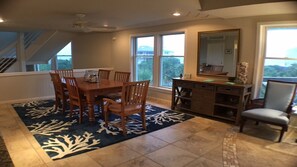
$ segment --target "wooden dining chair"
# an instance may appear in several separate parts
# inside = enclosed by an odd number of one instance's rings
[[[114,81],[129,82],[130,74],[132,73],[128,72],[115,71],[114,77]]]
[[[51,79],[53,83],[55,94],[55,111],[57,111],[58,107],[62,105],[62,113],[64,113],[66,109],[67,101],[69,98],[68,91],[65,90],[62,83],[58,73],[50,73]]]
[[[65,77],[74,77],[73,73],[73,69],[63,69],[61,70],[55,70],[55,73],[58,73],[61,79]]]
[[[86,106],[86,98],[81,94],[77,85],[77,82],[75,78],[73,77],[65,77],[66,85],[67,88],[69,92],[70,106],[70,116],[72,116],[74,107],[75,106],[79,107],[79,123],[82,123],[83,113],[85,111],[84,109]]]
[[[130,74],[132,73],[128,72],[115,71],[114,77],[114,81],[127,82],[129,82]],[[110,93],[104,96],[107,98],[112,99],[115,101],[116,101],[116,100],[121,98],[121,92],[116,92],[118,93]]]
[[[99,69],[98,72],[98,77],[99,81],[101,79],[109,79],[109,77],[111,70],[109,70]]]
[[[111,113],[117,115],[121,117],[121,123],[120,127],[123,131],[123,134],[126,135],[127,133],[126,124],[128,120],[128,117],[134,114],[139,113],[141,117],[142,121],[142,126],[146,131],[145,109],[147,93],[148,92],[149,80],[147,81],[129,82],[125,82],[123,85],[122,92],[121,101],[120,103],[115,101],[111,99],[105,98],[103,99],[105,103],[104,108],[104,115],[106,127],[108,127],[108,125],[109,121],[108,121],[110,112]]]

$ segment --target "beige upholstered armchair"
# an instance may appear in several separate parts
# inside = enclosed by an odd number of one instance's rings
[[[281,131],[280,136],[278,141],[281,142],[284,132],[288,130],[289,119],[292,111],[292,105],[296,92],[296,83],[289,82],[277,81],[268,80],[267,84],[266,91],[262,106],[257,105],[260,108],[250,109],[242,112],[241,117],[242,118],[240,128],[241,133],[245,124],[246,120],[255,120],[257,123],[262,122],[274,125],[281,126]]]

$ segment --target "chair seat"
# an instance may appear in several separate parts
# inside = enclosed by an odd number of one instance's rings
[[[134,111],[140,110],[142,106],[143,105],[137,104],[132,104],[134,105],[129,105],[125,106],[124,111],[126,113],[130,113]],[[109,106],[108,109],[116,113],[118,113],[122,112],[121,108],[121,104],[113,104]]]
[[[278,124],[283,125],[287,125],[289,122],[288,114],[282,111],[272,109],[264,108],[257,108],[255,109],[247,110],[243,112],[242,111],[242,116],[254,119],[261,121],[264,121]]]

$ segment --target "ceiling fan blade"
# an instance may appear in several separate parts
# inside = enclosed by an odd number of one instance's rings
[[[84,28],[84,32],[106,32],[113,31],[117,29],[116,27],[84,27],[83,30]]]

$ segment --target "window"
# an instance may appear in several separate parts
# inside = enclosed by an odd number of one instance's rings
[[[297,23],[295,26],[289,25],[291,26],[285,25],[275,25],[265,26],[261,32],[261,35],[265,41],[263,46],[263,52],[259,55],[263,54],[262,58],[259,61],[262,59],[263,64],[257,66],[258,69],[262,69],[260,73],[258,70],[258,77],[261,78],[257,80],[261,83],[256,84],[258,91],[258,97],[264,97],[267,81],[269,79],[285,81],[297,82]],[[297,96],[294,101],[294,103],[297,103]]]
[[[135,50],[136,48],[135,55],[135,80],[138,81],[144,80],[148,80],[152,81],[149,83],[152,84],[153,82],[153,72],[154,46],[154,38],[153,36],[150,36],[146,37],[139,37],[135,38],[136,40],[136,45]]]
[[[154,86],[167,87],[172,87],[172,78],[178,77],[181,74],[183,74],[184,68],[184,57],[185,37],[184,33],[177,33],[173,34],[159,34],[148,36],[141,36],[132,38],[133,43],[133,47],[134,59],[133,63],[134,71],[134,77],[136,81],[145,80],[151,80],[150,85]]]
[[[160,62],[161,66],[160,73],[160,86],[167,87],[171,87],[172,85],[172,78],[177,77],[181,74],[183,74],[184,66],[184,42],[185,44],[184,34],[175,34],[171,35],[162,35],[162,53],[160,57],[161,61]]]
[[[71,42],[70,42],[62,49],[57,53],[57,55],[52,58],[48,61],[48,64],[36,64],[35,67],[35,71],[48,71],[58,69],[72,69],[72,57],[71,46]]]

